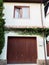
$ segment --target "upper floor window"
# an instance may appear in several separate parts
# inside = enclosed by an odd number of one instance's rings
[[[14,6],[14,18],[29,18],[31,16],[29,15],[30,13],[29,9],[30,11],[29,6]]]

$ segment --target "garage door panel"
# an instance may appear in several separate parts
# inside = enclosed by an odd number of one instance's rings
[[[49,41],[47,44],[47,56],[49,56]]]
[[[7,62],[8,64],[17,63],[29,63],[27,62],[32,63],[36,63],[37,57],[37,49],[36,38],[34,37],[8,37],[8,43],[7,56]]]

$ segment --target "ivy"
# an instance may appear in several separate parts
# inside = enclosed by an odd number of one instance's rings
[[[3,15],[3,2],[4,1],[0,0],[0,55],[2,52],[2,50],[4,46],[4,25],[5,23],[3,17],[4,13]]]
[[[44,32],[44,36],[47,37],[49,34],[49,28],[5,28],[5,31],[16,31],[14,32],[18,31],[22,33],[20,34],[26,34],[33,35],[31,34],[37,35],[41,35],[42,36]]]

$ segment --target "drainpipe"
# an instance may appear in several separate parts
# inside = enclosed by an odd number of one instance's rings
[[[45,65],[49,65],[47,63],[46,53],[45,42],[45,32],[43,31],[42,33],[43,37],[43,41],[44,53],[45,61]],[[43,18],[42,9],[42,0],[41,1],[40,7],[41,13],[41,20],[42,28],[44,28]],[[44,65],[44,63],[42,64]]]

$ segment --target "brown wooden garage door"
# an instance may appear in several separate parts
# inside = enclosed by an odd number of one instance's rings
[[[49,42],[47,42],[47,56],[49,56]]]
[[[7,62],[8,64],[12,64],[15,63],[13,64],[20,63],[36,63],[37,59],[37,47],[36,38],[34,37],[8,37],[8,43],[7,56]]]

